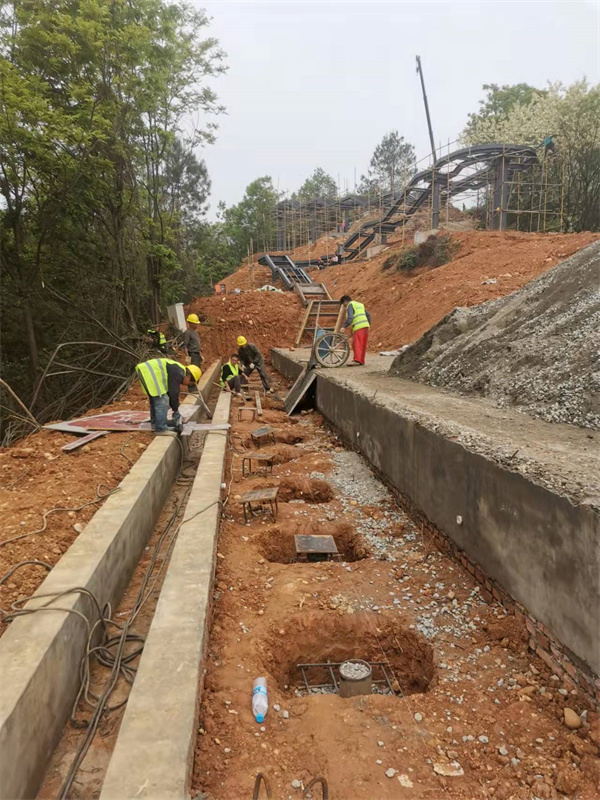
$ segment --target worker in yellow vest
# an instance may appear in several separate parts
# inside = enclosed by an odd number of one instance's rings
[[[220,376],[220,385],[225,391],[232,392],[241,398],[245,401],[245,397],[242,393],[242,387],[247,385],[248,381],[240,366],[239,354],[235,353],[230,356],[230,360],[222,365]]]
[[[136,365],[135,369],[141,385],[149,400],[152,430],[158,434],[165,433],[171,429],[174,433],[182,430],[182,420],[179,411],[179,394],[182,386],[196,385],[202,374],[200,368],[194,365],[185,366],[173,360],[166,358],[154,358]],[[173,412],[172,419],[167,420],[169,406]]]
[[[147,334],[151,341],[153,346],[161,352],[166,355],[167,353],[167,340],[163,332],[155,328],[151,328],[147,330]]]
[[[347,313],[346,319],[342,327],[342,331],[350,327],[352,332],[352,336],[351,340],[352,344],[354,361],[351,363],[354,365],[364,365],[366,356],[367,345],[371,319],[370,315],[363,304],[357,301],[353,301],[349,295],[344,295],[340,300],[340,305],[345,306]]]

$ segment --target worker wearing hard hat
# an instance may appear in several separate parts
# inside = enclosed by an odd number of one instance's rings
[[[269,380],[265,370],[265,361],[263,356],[259,349],[253,344],[248,342],[244,336],[240,334],[237,338],[239,360],[243,368],[244,372],[248,377],[255,369],[258,372],[263,386],[266,392],[272,392]]]
[[[176,361],[166,358],[154,358],[136,365],[135,369],[144,392],[148,395],[152,430],[158,433],[164,433],[171,429],[176,433],[182,430],[182,420],[179,411],[179,395],[182,385],[189,386],[195,386],[201,377],[201,369],[195,365],[184,366]],[[173,412],[171,421],[167,419],[169,406]]]
[[[247,386],[247,380],[244,374],[241,370],[238,355],[234,353],[230,356],[229,361],[223,364],[220,373],[220,384],[223,389],[236,395],[245,401],[245,397],[241,388]]]
[[[350,326],[352,333],[351,339],[354,359],[352,365],[364,365],[366,356],[367,345],[371,319],[370,315],[363,304],[357,301],[353,301],[349,295],[344,295],[340,300],[340,305],[345,306],[347,314],[345,322],[342,326],[342,331]]]
[[[186,321],[188,326],[183,337],[183,347],[185,354],[184,360],[186,364],[191,364],[200,367],[203,360],[201,353],[201,343],[199,334],[197,328],[200,324],[200,320],[196,314],[190,313],[187,317]],[[195,386],[190,390],[195,392]]]
[[[167,340],[164,334],[159,330],[155,328],[149,328],[146,333],[150,337],[153,346],[161,352],[166,355],[167,353]]]

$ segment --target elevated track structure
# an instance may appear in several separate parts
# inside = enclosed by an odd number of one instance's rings
[[[402,191],[381,196],[381,203],[390,206],[379,219],[362,224],[343,241],[344,261],[356,259],[379,237],[380,242],[385,243],[386,237],[405,225],[420,209],[431,207],[431,228],[439,227],[441,208],[453,198],[488,187],[492,205],[491,227],[503,231],[507,226],[510,200],[518,175],[539,163],[536,148],[514,144],[485,144],[459,149],[438,158],[433,165],[415,174],[408,182]],[[293,290],[296,284],[309,285],[312,281],[305,271],[306,267],[314,265],[316,259],[295,262],[286,254],[265,254],[258,260],[262,265],[270,267],[274,281],[280,280],[288,289]],[[315,201],[330,204],[345,208],[364,209],[366,201],[356,195],[348,195],[338,201]],[[282,248],[286,237],[283,230],[279,225],[277,241]],[[324,253],[320,258],[328,261],[333,255]]]

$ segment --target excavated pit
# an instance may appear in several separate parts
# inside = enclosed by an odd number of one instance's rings
[[[265,643],[263,649],[265,665],[276,680],[282,690],[292,695],[302,688],[302,676],[297,667],[298,664],[335,663],[358,659],[368,662],[385,662],[395,694],[402,696],[426,692],[432,684],[435,673],[433,649],[422,636],[410,630],[391,617],[371,613],[347,614],[340,615],[330,611],[313,613],[291,619],[285,627],[285,636],[279,630],[274,632]],[[317,684],[327,670],[323,669],[320,675],[317,671],[313,677]]]
[[[294,536],[299,535],[329,535],[333,537],[338,550],[341,561],[351,563],[367,558],[370,554],[370,549],[366,540],[363,536],[355,532],[353,526],[348,523],[321,523],[304,520],[281,523],[275,530],[262,532],[260,539],[260,551],[264,558],[270,562],[288,564],[297,561],[297,554]]]
[[[282,478],[279,484],[279,491],[278,498],[279,502],[289,502],[293,500],[303,500],[308,503],[318,504],[329,502],[334,499],[335,495],[334,491],[330,484],[323,480],[315,478],[293,478]]]

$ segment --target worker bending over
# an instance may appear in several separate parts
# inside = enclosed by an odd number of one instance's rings
[[[153,347],[157,349],[161,352],[166,355],[167,353],[167,340],[164,334],[159,330],[155,328],[151,328],[147,330],[147,334],[150,338]]]
[[[245,397],[242,392],[242,387],[247,386],[247,379],[243,372],[241,372],[238,354],[234,353],[230,357],[229,361],[224,364],[221,369],[220,380],[220,385],[225,391],[232,392],[245,401]]]
[[[246,376],[250,376],[255,369],[258,372],[263,386],[266,392],[272,392],[269,380],[265,370],[265,361],[262,354],[256,345],[247,342],[246,338],[241,335],[237,337],[238,353],[240,363]]]
[[[351,326],[352,335],[351,339],[354,359],[353,364],[358,365],[364,365],[366,356],[367,345],[371,319],[369,313],[363,304],[357,301],[353,301],[349,295],[344,295],[340,300],[340,305],[345,305],[347,312],[347,317],[342,327],[342,331]]]
[[[201,369],[195,365],[185,366],[173,360],[166,358],[156,358],[137,364],[135,368],[141,385],[149,399],[152,430],[158,434],[167,432],[170,427],[175,433],[182,430],[182,420],[179,411],[179,395],[182,385],[189,386],[197,384],[201,376]],[[173,412],[172,419],[168,421],[167,417],[169,406]]]

